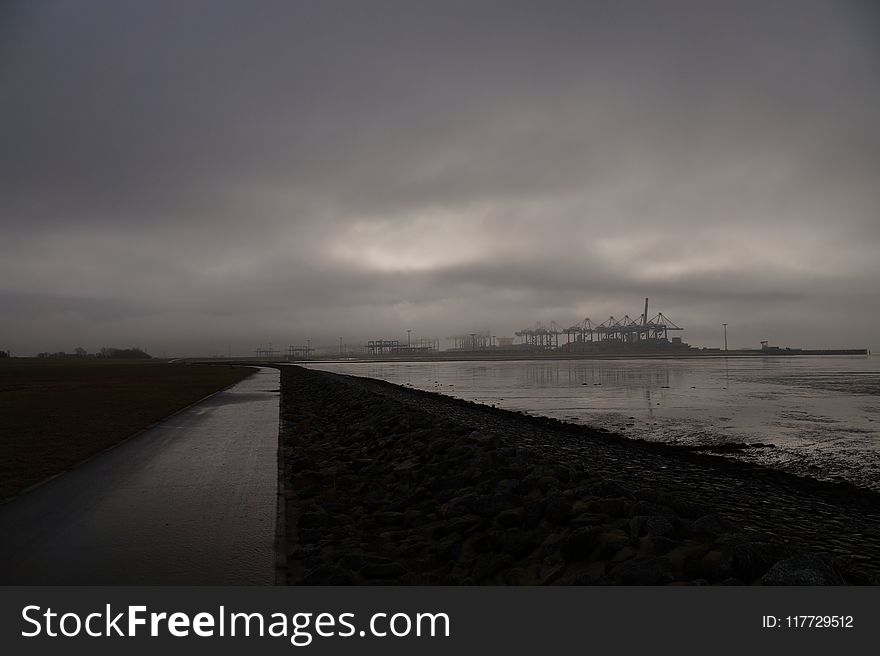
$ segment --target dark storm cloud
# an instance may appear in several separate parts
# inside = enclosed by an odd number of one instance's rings
[[[2,347],[21,352],[131,342],[172,353],[251,348],[258,342],[284,343],[401,335],[406,328],[431,337],[485,328],[502,335],[540,319],[568,324],[587,316],[638,314],[644,294],[686,327],[692,342],[717,341],[717,324],[730,322],[738,346],[766,338],[797,344],[875,345],[880,150],[877,11],[868,2],[554,2],[258,2],[254,3],[6,2],[0,22],[0,168]],[[853,318],[846,331],[839,331],[839,312]]]

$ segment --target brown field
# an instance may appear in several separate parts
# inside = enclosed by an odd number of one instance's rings
[[[0,359],[0,499],[6,498],[107,448],[149,425],[212,393],[243,379],[253,372],[252,368],[210,365],[171,364],[161,361],[133,361]]]

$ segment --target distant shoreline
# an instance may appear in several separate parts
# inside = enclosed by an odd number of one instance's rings
[[[759,350],[717,351],[703,351],[667,353],[633,352],[601,353],[518,353],[514,350],[501,353],[462,352],[443,352],[429,356],[402,355],[398,356],[330,356],[305,359],[263,358],[218,357],[214,358],[179,358],[175,360],[193,363],[215,363],[252,365],[283,364],[337,363],[428,362],[514,361],[621,360],[657,359],[662,360],[716,358],[745,358],[846,357],[872,358],[871,349],[799,350],[768,351]]]

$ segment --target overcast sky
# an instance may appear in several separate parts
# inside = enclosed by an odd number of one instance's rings
[[[45,0],[0,3],[0,347],[14,353],[139,345],[156,355],[251,353],[257,345],[360,343],[375,338],[438,337],[483,330],[506,336],[539,320],[563,324],[641,314],[644,297],[684,328],[686,342],[719,347],[722,321],[729,323],[730,347],[757,346],[761,338],[785,346],[880,348],[880,13],[872,1],[515,2],[443,1],[54,2]]]

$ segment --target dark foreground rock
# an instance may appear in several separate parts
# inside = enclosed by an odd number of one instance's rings
[[[846,490],[798,483],[789,477],[703,455],[640,444],[557,422],[522,416],[384,383],[282,366],[282,485],[285,497],[286,582],[310,584],[772,584],[876,583],[879,546],[874,540],[861,540],[880,525],[875,497],[861,493],[850,501]],[[860,526],[850,535],[831,526],[792,531],[792,514],[830,512]]]

